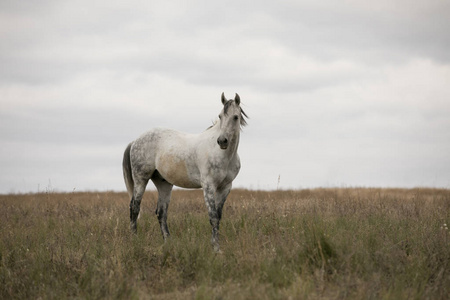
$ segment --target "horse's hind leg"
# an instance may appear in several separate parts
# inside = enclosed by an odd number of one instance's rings
[[[155,185],[158,191],[158,198],[157,207],[155,212],[158,218],[159,224],[160,222],[161,232],[164,240],[166,240],[170,235],[167,223],[167,219],[168,207],[170,202],[173,185],[168,182],[155,170],[155,174],[151,178]]]
[[[139,214],[141,201],[147,184],[149,179],[145,180],[141,179],[142,180],[135,180],[134,190],[133,192],[133,196],[130,203],[130,226],[132,231],[136,233],[137,231],[137,219]]]

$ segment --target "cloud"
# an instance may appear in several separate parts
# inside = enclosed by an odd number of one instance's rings
[[[35,190],[36,183],[46,185],[50,177],[54,186],[67,191],[77,187],[89,189],[122,189],[120,164],[122,148],[130,141],[151,127],[162,126],[189,132],[200,132],[210,125],[220,110],[220,94],[224,91],[229,98],[236,92],[240,94],[245,110],[251,118],[242,135],[240,148],[244,168],[236,182],[238,186],[274,188],[281,173],[281,187],[337,185],[413,186],[418,185],[449,186],[450,164],[447,155],[450,141],[448,116],[450,112],[448,84],[450,78],[448,20],[450,16],[450,4],[440,1],[379,1],[370,3],[358,1],[289,1],[269,2],[231,1],[220,3],[208,1],[173,2],[133,1],[125,3],[64,1],[4,2],[0,4],[0,136],[3,174],[1,178],[0,192]]]
[[[45,2],[43,7],[37,5],[20,10],[12,9],[4,17],[3,45],[0,78],[5,82],[17,81],[38,84],[63,80],[100,69],[105,69],[117,72],[127,72],[131,69],[179,77],[197,83],[209,83],[250,84],[268,86],[264,81],[277,82],[270,76],[276,67],[278,73],[286,69],[286,62],[297,61],[287,69],[306,70],[301,62],[314,63],[323,67],[329,64],[369,64],[388,63],[416,57],[426,57],[447,62],[449,41],[446,25],[450,9],[443,2],[416,2],[416,6],[398,2],[362,5],[358,2],[349,2],[337,5],[333,1],[320,4],[306,1],[298,2],[262,3],[256,7],[245,2],[218,5],[197,0],[188,6],[173,4],[149,4],[137,3],[134,10],[132,3],[126,5],[97,2],[94,6],[68,2]],[[300,86],[310,86],[310,82],[295,81],[295,76],[293,80]],[[294,88],[291,83],[286,89]],[[294,71],[288,70],[287,75]]]
[[[355,59],[366,63],[375,62],[391,63],[397,61],[403,61],[409,57],[428,57],[448,63],[449,55],[444,49],[449,46],[450,38],[446,33],[450,14],[450,5],[441,1],[416,1],[412,3],[408,1],[379,1],[370,4],[362,1],[353,1],[339,2],[331,1],[316,3],[301,2],[282,2],[270,8],[270,14],[280,26],[273,36],[281,43],[290,47],[327,60],[345,57]]]

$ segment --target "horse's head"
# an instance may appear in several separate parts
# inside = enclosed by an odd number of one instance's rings
[[[224,106],[219,116],[220,121],[220,134],[217,140],[218,145],[224,150],[227,149],[230,144],[234,144],[238,142],[240,129],[247,124],[244,117],[248,117],[247,116],[240,106],[240,98],[237,93],[234,100],[226,100],[224,93],[222,93],[221,100]]]

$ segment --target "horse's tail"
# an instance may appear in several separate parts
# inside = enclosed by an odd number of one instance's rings
[[[131,165],[130,152],[132,144],[133,143],[130,143],[125,150],[123,160],[123,171],[124,179],[130,199],[132,198],[134,189],[134,181],[132,176]]]

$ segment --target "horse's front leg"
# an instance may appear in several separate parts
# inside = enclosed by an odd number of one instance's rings
[[[230,183],[225,186],[217,189],[216,196],[216,207],[218,215],[219,221],[222,219],[222,215],[223,207],[228,196],[231,190],[232,184]]]
[[[212,185],[207,185],[203,187],[205,202],[207,207],[210,220],[210,223],[212,227],[212,232],[211,243],[215,251],[220,251],[219,240],[219,235],[218,237],[219,229],[219,222],[220,220],[218,210],[217,210],[215,198],[216,194],[216,188]]]

